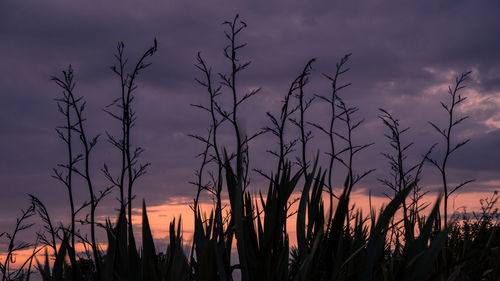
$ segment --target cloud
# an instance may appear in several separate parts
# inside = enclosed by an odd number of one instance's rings
[[[470,143],[463,147],[462,151],[458,152],[451,163],[452,167],[459,168],[463,170],[474,170],[498,172],[500,165],[500,148],[498,144],[500,143],[500,128],[495,130],[471,139]]]
[[[330,85],[320,74],[333,72],[337,61],[346,53],[353,53],[348,72],[341,80],[354,83],[342,95],[349,104],[361,108],[356,118],[366,120],[355,136],[356,143],[376,143],[356,160],[358,172],[377,167],[377,172],[362,183],[380,191],[376,179],[386,174],[385,163],[379,152],[389,149],[383,135],[385,131],[377,117],[379,106],[389,110],[410,128],[406,141],[416,143],[410,159],[416,162],[431,144],[440,140],[426,121],[445,122],[445,116],[438,102],[447,98],[446,87],[454,83],[454,75],[469,70],[474,71],[465,94],[470,98],[459,113],[472,116],[456,131],[459,138],[473,136],[472,140],[451,162],[452,167],[474,175],[485,175],[488,180],[499,180],[492,172],[499,166],[500,152],[495,145],[499,140],[498,126],[499,60],[500,4],[492,2],[481,5],[468,1],[427,2],[402,1],[395,3],[372,1],[335,2],[331,1],[256,1],[250,2],[240,1],[139,3],[135,1],[67,2],[55,1],[3,1],[0,5],[0,26],[2,63],[0,67],[0,129],[2,133],[1,160],[2,195],[0,202],[10,215],[15,214],[26,193],[41,194],[49,203],[65,199],[64,188],[50,178],[52,168],[65,159],[65,151],[53,128],[63,121],[53,101],[61,92],[49,79],[71,64],[76,71],[77,93],[87,98],[87,125],[91,134],[103,134],[92,161],[97,184],[101,189],[107,185],[99,170],[104,163],[115,164],[120,155],[104,139],[105,132],[119,133],[118,124],[101,110],[119,95],[119,81],[108,68],[115,63],[113,56],[118,41],[125,41],[130,67],[156,37],[160,50],[151,60],[152,66],[139,75],[135,104],[138,117],[132,142],[146,149],[142,161],[153,163],[148,173],[137,185],[137,198],[146,198],[149,204],[159,204],[175,196],[193,196],[194,188],[189,184],[200,161],[194,157],[203,146],[186,135],[190,133],[204,134],[209,123],[203,112],[192,108],[190,104],[207,102],[206,91],[193,80],[201,75],[193,65],[198,50],[213,68],[214,80],[218,80],[217,73],[229,71],[230,67],[221,50],[229,43],[224,39],[222,22],[239,13],[249,27],[241,35],[240,42],[248,42],[248,46],[241,50],[241,59],[253,61],[238,81],[242,90],[262,86],[261,95],[242,107],[242,116],[251,132],[269,124],[264,112],[278,113],[281,99],[308,59],[317,57],[306,94],[328,94]],[[266,153],[276,141],[266,134],[251,144],[251,165],[271,171],[274,159]],[[324,125],[328,120],[329,108],[316,101],[306,116]],[[324,151],[326,142],[319,132],[313,130],[314,136],[309,152],[311,159],[319,147]],[[229,148],[234,142],[229,125],[221,131],[221,137]],[[253,175],[255,185],[265,186],[263,179]],[[298,132],[290,127],[289,133],[292,138]],[[53,209],[62,210],[66,208],[54,205]],[[343,171],[339,174],[336,178],[342,181]],[[436,178],[430,174],[429,183]]]

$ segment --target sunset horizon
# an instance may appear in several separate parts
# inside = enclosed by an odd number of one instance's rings
[[[81,280],[157,280],[174,276],[188,280],[313,280],[343,278],[349,280],[381,280],[388,260],[398,260],[390,273],[394,280],[446,280],[447,276],[486,276],[490,281],[500,277],[500,265],[494,263],[500,216],[497,203],[500,184],[500,4],[461,2],[382,3],[366,0],[361,3],[251,2],[239,1],[142,3],[68,3],[57,0],[40,3],[31,0],[24,2],[6,1],[0,4],[3,63],[0,68],[2,146],[0,146],[1,164],[0,267],[3,281],[26,278],[21,260],[28,261],[32,278],[56,278],[57,266],[68,266],[63,277]],[[480,260],[455,254],[482,242],[459,244],[461,240],[481,241],[490,236],[478,271],[469,270],[468,260]],[[39,268],[29,251],[43,264],[45,250],[52,256],[48,272]],[[351,267],[364,258],[369,266],[357,272]],[[475,232],[483,221],[487,230]],[[147,206],[147,220],[142,207]]]

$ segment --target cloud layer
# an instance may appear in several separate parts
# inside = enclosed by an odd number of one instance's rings
[[[387,175],[388,167],[380,153],[389,151],[377,108],[385,108],[400,119],[403,127],[411,127],[404,141],[416,143],[408,159],[415,162],[433,143],[442,141],[426,121],[445,125],[446,115],[438,101],[447,102],[447,88],[461,72],[472,70],[473,74],[464,93],[469,99],[457,114],[471,116],[455,131],[458,141],[469,137],[472,141],[452,158],[450,173],[458,182],[472,177],[480,181],[477,187],[486,192],[498,188],[500,160],[500,56],[498,52],[500,45],[500,4],[496,2],[450,1],[394,1],[384,2],[367,0],[346,2],[336,1],[168,1],[104,1],[76,2],[54,1],[1,1],[0,6],[0,96],[0,127],[2,142],[0,149],[0,175],[2,215],[0,229],[4,229],[27,201],[26,193],[38,194],[56,214],[68,207],[61,204],[66,198],[65,188],[51,177],[51,169],[64,160],[64,147],[53,129],[64,121],[57,111],[55,100],[62,92],[49,79],[71,64],[75,70],[78,94],[87,100],[88,129],[91,134],[115,133],[119,125],[101,110],[119,95],[119,82],[110,69],[117,43],[123,40],[131,64],[157,37],[159,50],[152,60],[153,65],[140,75],[135,106],[138,116],[133,142],[147,149],[142,161],[153,163],[147,175],[137,184],[137,198],[145,198],[150,205],[159,204],[177,196],[193,196],[195,189],[189,184],[199,163],[195,156],[202,148],[201,144],[188,137],[189,133],[204,134],[209,124],[206,115],[189,104],[207,102],[206,92],[193,80],[200,75],[193,65],[199,50],[215,72],[226,72],[231,68],[221,53],[226,44],[221,23],[239,13],[248,26],[240,41],[249,43],[241,52],[242,59],[252,61],[249,70],[241,74],[241,90],[262,87],[261,95],[243,106],[242,121],[251,132],[269,124],[264,112],[278,112],[282,96],[308,59],[317,57],[307,94],[328,93],[329,84],[320,74],[333,72],[337,61],[346,53],[353,53],[344,82],[354,83],[343,94],[347,102],[360,108],[357,118],[366,120],[355,136],[357,143],[376,143],[356,160],[359,170],[377,168],[376,172],[360,184],[380,194],[382,190],[376,179]],[[251,165],[270,171],[272,159],[265,151],[273,148],[275,140],[269,135],[260,137],[251,145],[252,155]],[[106,184],[99,170],[105,162],[112,166],[120,156],[102,137],[94,156],[93,171],[103,188]],[[328,107],[316,101],[306,117],[324,125],[328,120]],[[318,148],[324,149],[325,139],[311,128],[315,136],[309,152],[311,159]],[[425,184],[436,184],[435,171],[426,166]],[[258,175],[253,175],[256,185],[266,184]],[[227,130],[222,132],[230,143],[232,134]],[[105,210],[113,211],[114,197]],[[435,152],[437,158],[443,150],[439,144]],[[85,200],[85,192],[81,191],[81,200]]]

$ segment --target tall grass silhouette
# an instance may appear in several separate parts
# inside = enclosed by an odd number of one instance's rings
[[[120,135],[106,134],[108,142],[116,148],[120,156],[119,166],[116,170],[105,165],[100,169],[110,184],[105,190],[96,190],[91,172],[92,153],[100,137],[87,134],[84,98],[76,95],[74,74],[71,67],[52,79],[62,89],[62,96],[56,99],[59,110],[64,118],[64,124],[56,130],[67,149],[66,162],[58,165],[53,174],[67,190],[70,213],[66,222],[54,222],[43,202],[31,194],[31,206],[22,212],[13,231],[0,234],[8,243],[7,254],[0,262],[2,280],[29,280],[36,269],[43,280],[153,280],[235,280],[237,275],[243,281],[274,280],[500,280],[500,230],[497,193],[481,201],[481,213],[448,215],[448,200],[450,195],[472,181],[466,181],[452,188],[447,171],[450,155],[469,141],[454,141],[453,129],[468,117],[456,117],[456,107],[466,100],[461,93],[470,71],[460,75],[450,87],[451,103],[440,102],[448,114],[447,125],[443,130],[433,122],[428,123],[444,137],[446,150],[442,159],[434,156],[433,145],[417,163],[408,164],[406,156],[413,143],[404,143],[402,136],[408,131],[388,109],[380,109],[379,118],[387,130],[385,134],[393,151],[383,153],[392,172],[379,182],[388,187],[390,202],[379,210],[354,209],[351,196],[354,187],[374,170],[358,171],[359,155],[373,143],[359,143],[355,133],[362,123],[357,117],[358,108],[348,104],[341,91],[351,84],[342,81],[348,69],[350,54],[344,55],[336,65],[333,74],[323,74],[331,86],[331,93],[309,97],[306,91],[314,58],[308,61],[292,81],[277,113],[267,112],[270,124],[256,133],[246,134],[240,124],[241,105],[260,93],[260,87],[243,93],[239,90],[240,74],[250,66],[250,62],[243,62],[239,53],[247,45],[239,38],[248,25],[237,16],[224,23],[227,45],[223,51],[231,70],[227,73],[214,73],[206,59],[198,52],[195,66],[200,72],[196,81],[206,92],[205,100],[194,106],[208,115],[209,125],[206,135],[190,135],[203,145],[193,183],[196,189],[192,207],[194,219],[193,241],[186,252],[181,230],[181,217],[169,224],[169,244],[165,253],[157,252],[149,223],[146,202],[142,203],[142,241],[135,240],[132,222],[133,185],[146,171],[149,164],[138,162],[143,149],[131,142],[135,116],[133,108],[138,75],[150,65],[148,61],[157,51],[156,39],[129,70],[123,42],[117,45],[116,64],[112,69],[119,79],[120,95],[105,108],[106,112],[120,124]],[[275,170],[269,173],[259,168],[254,170],[268,181],[267,190],[251,195],[249,148],[253,139],[263,134],[269,134],[277,139],[277,147],[268,153],[276,157]],[[421,202],[426,191],[420,183],[423,164],[432,163],[441,173],[443,193],[431,206]],[[94,215],[101,201],[112,192],[119,192],[118,218],[100,225]],[[320,167],[319,154],[308,155],[313,129],[328,140],[327,168]],[[34,225],[29,222],[36,214],[44,227],[34,243],[17,242],[17,235]],[[307,113],[314,99],[327,103],[330,115],[326,120],[307,120]],[[89,197],[78,207],[75,202],[75,177],[83,178]],[[13,254],[24,249],[32,249],[32,253],[24,263],[14,269]],[[200,199],[204,192],[214,198],[213,208],[206,213],[200,209]],[[231,129],[234,143],[223,143],[220,138],[223,125]],[[292,216],[296,217],[296,245],[291,245],[289,223]],[[108,238],[104,247],[97,242],[96,233],[101,226]],[[90,225],[90,238],[79,230],[81,225]],[[333,177],[345,179],[343,186],[335,187]],[[333,165],[344,166],[346,173],[342,174]],[[85,213],[85,220],[75,219],[79,213]],[[291,128],[299,129],[299,136],[292,135]],[[335,130],[334,124],[344,126],[342,131]],[[220,102],[223,96],[228,96],[229,103]],[[223,207],[225,200],[230,204],[227,209]]]

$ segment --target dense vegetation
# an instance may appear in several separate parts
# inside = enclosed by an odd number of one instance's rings
[[[202,75],[197,81],[207,92],[207,101],[195,106],[207,114],[210,125],[206,135],[192,135],[204,145],[200,155],[201,163],[193,183],[197,189],[193,206],[195,224],[193,241],[187,253],[183,244],[180,219],[170,223],[170,243],[165,253],[158,253],[151,232],[145,205],[143,201],[142,242],[134,238],[132,219],[133,185],[146,171],[149,164],[139,162],[142,148],[132,146],[131,139],[135,118],[133,103],[137,76],[151,64],[147,61],[158,51],[156,41],[129,71],[123,43],[117,45],[116,65],[111,68],[121,83],[121,94],[105,110],[120,123],[120,136],[106,135],[108,141],[121,153],[120,165],[117,175],[106,165],[101,169],[111,187],[97,191],[90,168],[93,149],[99,140],[98,136],[88,136],[85,125],[85,101],[74,93],[75,83],[71,67],[52,79],[64,92],[56,101],[65,123],[56,130],[67,149],[66,162],[58,165],[53,175],[66,189],[70,206],[69,223],[53,223],[44,203],[31,195],[32,205],[23,212],[12,232],[2,234],[8,241],[7,255],[0,265],[3,280],[28,280],[39,273],[45,280],[232,280],[238,275],[243,281],[264,280],[500,280],[500,227],[496,193],[480,202],[483,212],[448,216],[448,197],[471,181],[451,187],[447,172],[448,157],[469,141],[455,141],[452,129],[466,119],[457,115],[456,109],[466,98],[460,94],[470,73],[461,74],[449,89],[448,101],[440,102],[446,113],[447,127],[441,128],[433,122],[428,122],[443,138],[444,155],[436,155],[431,147],[418,163],[407,164],[407,152],[413,143],[403,143],[401,136],[407,131],[388,110],[381,109],[379,117],[387,129],[386,135],[393,151],[385,154],[391,168],[391,174],[380,182],[390,190],[391,201],[379,211],[371,208],[368,214],[352,208],[351,194],[355,185],[372,171],[358,172],[355,167],[356,156],[371,144],[358,144],[353,133],[362,125],[356,118],[357,107],[350,107],[342,97],[342,90],[350,85],[341,83],[341,76],[348,71],[349,55],[344,56],[337,64],[332,74],[323,74],[331,83],[331,93],[314,97],[329,106],[331,114],[327,125],[308,121],[304,116],[313,100],[304,93],[314,60],[309,60],[290,85],[278,114],[267,113],[271,125],[252,135],[245,134],[240,126],[238,116],[241,104],[259,93],[259,88],[242,94],[238,88],[239,74],[249,66],[249,62],[241,62],[239,51],[247,45],[239,42],[239,36],[247,25],[237,17],[225,23],[228,46],[223,50],[232,71],[220,74],[215,78],[205,59],[198,53],[196,66]],[[277,139],[277,149],[269,152],[276,157],[276,167],[271,175],[256,169],[269,183],[267,191],[253,197],[249,191],[249,143],[260,134],[270,134]],[[435,165],[442,178],[442,193],[432,206],[422,202],[425,191],[419,183],[424,163]],[[119,194],[119,213],[115,222],[98,223],[94,215],[99,204],[111,191]],[[312,128],[328,138],[327,167],[319,168],[318,154],[312,159],[307,153]],[[32,226],[27,219],[36,215],[41,218],[44,229],[34,244],[17,242],[16,235]],[[75,177],[83,179],[89,198],[81,205],[76,205],[74,197]],[[12,266],[14,253],[24,249],[33,249],[32,255],[22,265]],[[200,199],[205,192],[214,199],[213,209],[206,214],[199,209]],[[291,246],[288,226],[291,215],[296,217],[296,245]],[[234,143],[224,143],[218,138],[223,127],[234,131]],[[105,229],[108,241],[104,251],[96,239],[97,228]],[[334,188],[334,175],[345,179],[342,187]],[[84,234],[77,230],[80,224],[88,225],[91,232]],[[286,134],[294,125],[299,133],[297,138]],[[333,169],[335,163],[345,169]],[[227,209],[222,206],[227,200],[230,204]],[[45,261],[39,260],[45,250]],[[343,126],[344,130],[336,131],[337,126]],[[84,212],[84,220],[77,219]]]

